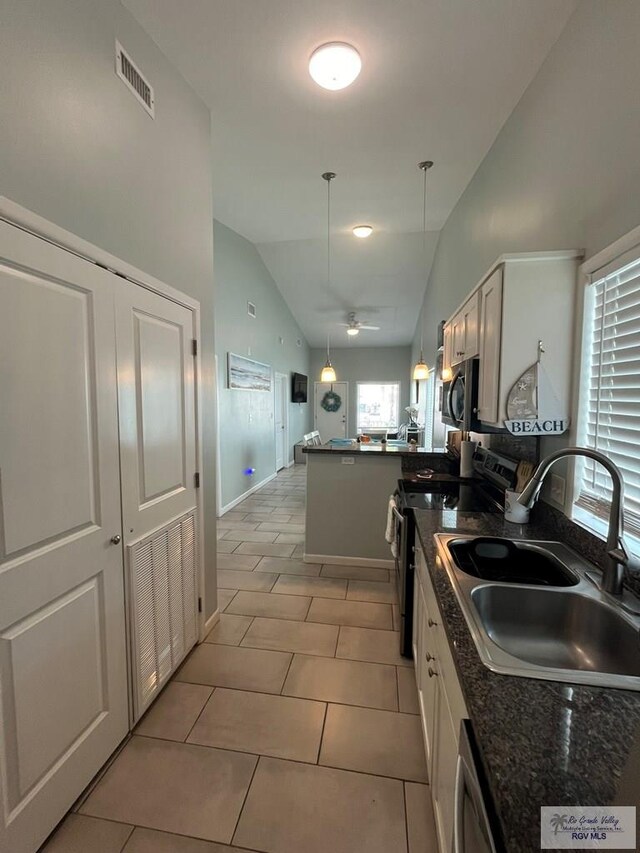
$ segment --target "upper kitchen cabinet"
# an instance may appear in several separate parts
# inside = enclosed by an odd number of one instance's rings
[[[443,376],[450,378],[451,368],[462,362],[479,355],[479,380],[477,416],[488,432],[504,428],[507,417],[507,403],[511,388],[538,359],[538,342],[543,342],[542,364],[548,377],[559,409],[567,414],[570,406],[571,363],[577,265],[582,253],[572,250],[552,252],[504,255],[496,261],[462,305],[444,325]]]
[[[572,348],[577,272],[577,265],[581,255],[578,250],[503,256],[491,269],[478,288],[480,300],[479,371],[478,419],[492,428],[503,427],[507,417],[507,402],[512,387],[538,359],[538,345],[542,341],[541,361],[552,383],[554,396],[561,410],[568,413],[570,404]]]
[[[462,307],[444,327],[444,345],[443,368],[449,368],[477,355],[479,351],[480,295],[477,290],[469,298]]]

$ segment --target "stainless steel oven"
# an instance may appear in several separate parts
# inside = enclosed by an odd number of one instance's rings
[[[459,749],[456,772],[455,791],[455,805],[453,835],[453,853],[499,853],[504,848],[499,844],[495,818],[478,758],[470,720],[464,719],[461,723]]]
[[[442,422],[447,425],[459,430],[479,432],[483,430],[477,414],[478,406],[479,361],[476,357],[463,362],[452,368],[452,377],[443,383],[442,412]]]

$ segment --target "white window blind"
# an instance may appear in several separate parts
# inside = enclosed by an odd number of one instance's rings
[[[619,467],[623,475],[625,490],[625,528],[630,533],[640,536],[640,248],[596,273],[586,291],[584,344],[579,427],[580,443],[603,453]],[[590,460],[582,460],[577,471],[577,506],[595,516],[608,518],[612,492],[610,477],[602,467]]]

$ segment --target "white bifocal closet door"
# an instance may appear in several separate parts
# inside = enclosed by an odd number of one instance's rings
[[[0,851],[34,853],[123,738],[128,730],[128,709],[119,469],[114,322],[114,276],[5,222],[0,222]]]
[[[195,370],[192,350],[194,319],[192,311],[152,292],[121,282],[116,299],[116,322],[124,536],[129,594],[134,711],[134,720],[138,719],[197,639],[197,608],[198,520],[195,482],[196,458]]]

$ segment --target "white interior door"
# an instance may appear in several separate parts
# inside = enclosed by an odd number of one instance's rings
[[[197,640],[197,587],[199,539],[195,476],[197,465],[195,371],[192,343],[194,338],[194,316],[192,310],[126,281],[119,282],[116,307],[117,356],[125,553],[129,591],[134,720],[138,719]]]
[[[121,528],[114,328],[113,275],[10,225],[0,223],[0,850],[16,853],[33,853],[128,732],[128,713],[122,547],[119,543]]]
[[[347,438],[348,386],[348,382],[337,382],[329,383],[315,382],[314,387],[314,428],[319,431],[323,444],[334,438]],[[322,404],[327,392],[334,392],[340,399],[339,408],[335,411],[327,411]]]
[[[283,469],[286,463],[287,413],[288,397],[287,393],[288,387],[287,375],[275,373],[275,386],[274,403],[275,415],[274,419],[275,423],[275,443],[276,461],[275,463],[276,471]]]
[[[126,281],[121,281],[116,303],[116,315],[120,433],[122,466],[124,534],[125,544],[130,544],[194,508],[197,503],[195,477],[197,468],[195,398],[195,371],[192,344],[194,337],[194,319],[192,310]]]

